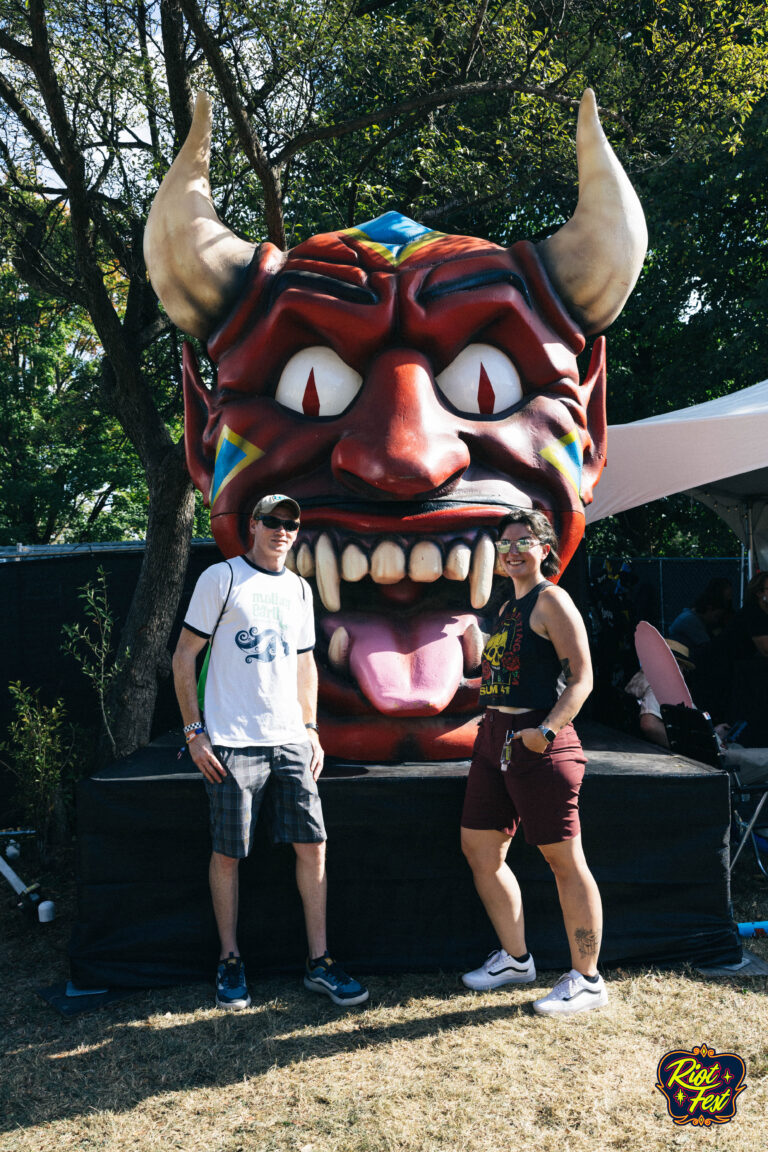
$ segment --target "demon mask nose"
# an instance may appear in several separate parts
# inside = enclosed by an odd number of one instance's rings
[[[372,366],[352,426],[336,445],[332,457],[333,472],[339,481],[356,491],[375,491],[390,499],[415,499],[448,489],[457,482],[470,463],[469,449],[456,433],[455,420],[438,401],[430,368],[426,358],[412,350],[392,349],[379,356]]]

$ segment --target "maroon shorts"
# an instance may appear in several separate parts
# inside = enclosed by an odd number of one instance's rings
[[[521,823],[526,842],[532,845],[559,843],[574,838],[580,831],[578,799],[586,762],[580,742],[573,726],[569,723],[557,735],[545,753],[531,752],[520,739],[511,743],[511,758],[505,771],[501,771],[500,760],[507,733],[537,726],[546,717],[548,709],[515,714],[488,708],[481,720],[469,773],[461,823],[464,828],[476,830],[498,830],[512,837]]]

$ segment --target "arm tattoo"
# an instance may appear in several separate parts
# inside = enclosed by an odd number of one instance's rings
[[[569,660],[566,658],[560,661],[562,670],[562,672],[567,685],[573,677],[573,673],[572,673]]]

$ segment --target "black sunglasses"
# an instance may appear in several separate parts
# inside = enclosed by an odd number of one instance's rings
[[[257,518],[268,528],[272,530],[280,528],[284,528],[288,532],[295,532],[300,526],[300,521],[289,519],[282,519],[272,515],[267,514]]]

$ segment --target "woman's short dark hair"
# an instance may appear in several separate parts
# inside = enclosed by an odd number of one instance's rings
[[[550,551],[541,563],[541,573],[548,577],[557,573],[560,568],[560,558],[557,551],[558,545],[557,537],[548,518],[542,513],[531,509],[513,508],[507,513],[496,528],[500,539],[504,531],[510,524],[517,523],[525,524],[539,541],[550,546]]]

